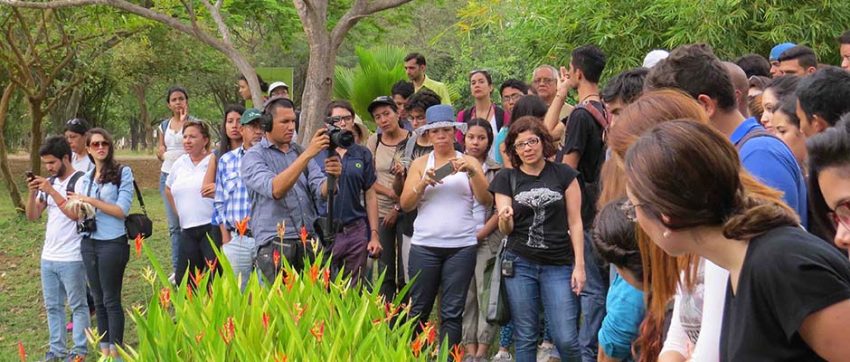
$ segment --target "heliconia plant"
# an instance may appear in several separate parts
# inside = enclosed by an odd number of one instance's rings
[[[263,285],[256,273],[252,273],[244,291],[240,290],[241,279],[234,274],[228,261],[217,251],[222,272],[212,278],[209,271],[191,276],[196,286],[193,290],[186,281],[177,287],[169,283],[167,275],[146,244],[141,244],[143,252],[151,264],[144,272],[144,277],[150,287],[150,301],[146,307],[134,307],[129,313],[140,339],[137,346],[125,346],[119,351],[126,361],[426,361],[448,361],[452,352],[445,342],[438,348],[435,325],[430,322],[422,323],[422,332],[414,337],[417,321],[407,317],[411,306],[402,304],[407,288],[393,301],[384,300],[376,288],[353,286],[350,280],[341,276],[331,279],[328,258],[320,251],[314,261],[304,260],[304,271],[296,272],[285,259],[281,260],[286,270],[269,285]],[[96,333],[90,338],[92,344],[97,342]]]

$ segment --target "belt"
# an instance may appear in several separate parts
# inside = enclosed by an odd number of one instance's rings
[[[251,238],[253,238],[253,235],[252,230],[248,229],[247,228],[244,236]],[[229,227],[227,230],[233,234],[239,235],[237,230],[235,229],[237,228]]]

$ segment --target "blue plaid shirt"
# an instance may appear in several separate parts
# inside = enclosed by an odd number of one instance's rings
[[[246,151],[241,146],[225,154],[219,158],[216,179],[216,186],[214,206],[217,212],[216,215],[220,224],[224,224],[229,229],[234,229],[237,222],[250,215],[251,207],[251,201],[249,197],[248,191],[242,179],[240,170],[242,158]]]

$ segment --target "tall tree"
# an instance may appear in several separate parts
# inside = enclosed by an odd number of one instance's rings
[[[331,97],[334,69],[337,53],[347,33],[363,18],[378,12],[399,6],[412,0],[353,0],[352,4],[338,20],[329,19],[328,0],[293,0],[309,45],[309,57],[305,87],[302,98],[302,121],[300,131],[302,135],[311,135],[322,123],[322,110]],[[223,53],[247,79],[252,93],[252,100],[255,105],[262,104],[262,92],[255,76],[256,72],[245,56],[233,45],[231,31],[221,11],[224,0],[200,0],[201,6],[196,6],[196,0],[180,0],[184,12],[177,14],[172,11],[159,11],[149,7],[137,5],[125,0],[53,0],[42,2],[11,0],[0,0],[0,3],[18,7],[50,9],[89,5],[104,5],[117,8],[159,22],[191,36]],[[273,4],[277,2],[269,0],[266,3]],[[309,142],[309,136],[303,139]],[[150,2],[144,5],[154,5]],[[208,29],[214,28],[215,32]]]
[[[24,213],[24,207],[16,181],[11,172],[8,161],[7,148],[4,132],[10,103],[15,87],[15,83],[9,82],[4,88],[0,102],[0,171],[2,174],[10,195],[10,197],[16,209],[20,213]]]

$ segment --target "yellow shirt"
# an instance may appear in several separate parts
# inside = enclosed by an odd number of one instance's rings
[[[426,87],[434,92],[441,97],[441,104],[451,105],[451,101],[449,92],[445,84],[431,79],[426,75],[424,80],[421,86],[416,87],[414,83],[415,88],[415,92],[418,92],[422,87]]]

